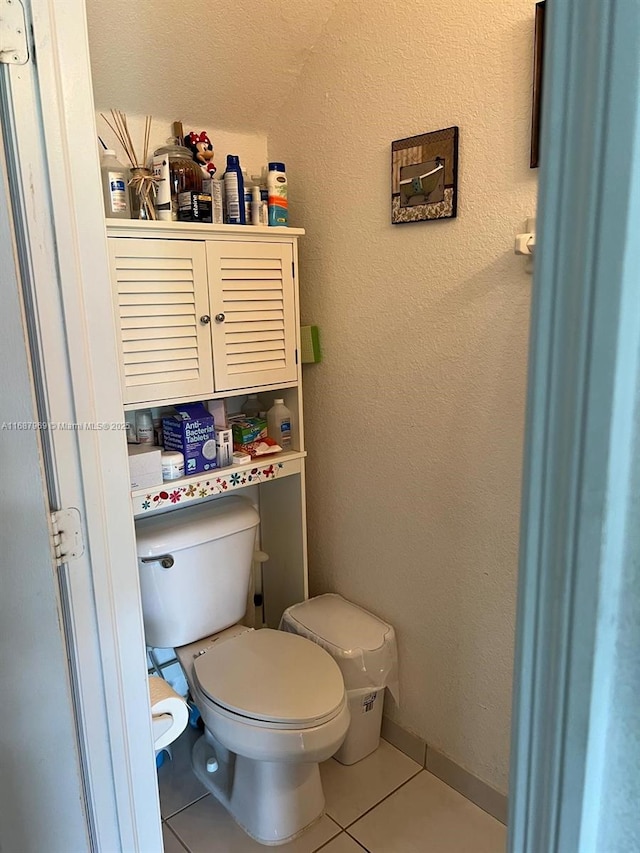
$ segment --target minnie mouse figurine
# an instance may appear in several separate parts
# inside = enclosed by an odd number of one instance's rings
[[[212,177],[217,170],[213,162],[214,152],[213,146],[206,132],[202,131],[201,133],[191,132],[184,137],[185,146],[191,150],[195,161],[199,164],[201,168],[207,177]]]

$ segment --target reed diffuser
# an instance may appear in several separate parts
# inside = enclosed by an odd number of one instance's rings
[[[157,180],[153,175],[152,171],[146,167],[149,146],[152,116],[146,116],[143,143],[143,154],[141,162],[138,158],[128,127],[126,114],[118,110],[111,109],[111,121],[101,112],[101,116],[116,136],[131,164],[131,178],[128,185],[131,189],[132,210],[135,218],[155,220],[157,216],[154,203],[157,189]]]

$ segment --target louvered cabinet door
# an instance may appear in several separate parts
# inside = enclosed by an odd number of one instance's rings
[[[211,241],[207,245],[215,386],[218,391],[297,381],[296,350],[295,297],[293,270],[293,248],[291,243]]]
[[[213,390],[213,378],[206,259],[204,242],[190,241],[110,238],[109,242],[116,311],[121,337],[121,367],[124,402],[131,403],[178,399],[182,396],[210,394]]]

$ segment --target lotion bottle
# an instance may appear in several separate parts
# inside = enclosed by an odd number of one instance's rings
[[[288,213],[287,180],[285,169],[285,164],[281,162],[270,162],[268,165],[267,186],[268,192],[268,202],[269,226],[288,226]]]
[[[106,218],[113,218],[130,219],[131,215],[128,186],[128,169],[116,159],[115,151],[111,149],[104,149],[101,160],[101,176],[105,213]]]

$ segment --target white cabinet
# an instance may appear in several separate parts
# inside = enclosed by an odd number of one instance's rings
[[[198,241],[152,240],[117,237],[109,240],[114,300],[121,351],[120,369],[124,403],[138,403],[180,396],[206,395],[213,390],[212,350],[209,317],[209,300],[205,243]]]
[[[293,247],[291,243],[281,243],[226,241],[209,241],[206,245],[211,315],[214,321],[212,332],[215,386],[216,391],[296,381],[296,338]]]
[[[295,278],[296,234],[289,229],[126,222],[110,224],[108,230],[116,320],[119,331],[122,387],[125,404],[159,404],[166,401],[199,399],[235,390],[287,386],[299,379],[297,286]]]
[[[132,509],[135,516],[175,510],[203,501],[223,499],[226,494],[241,491],[260,509],[260,548],[270,556],[264,567],[256,566],[255,585],[264,602],[256,608],[255,623],[277,627],[284,608],[308,596],[307,576],[304,445],[301,375],[297,354],[299,343],[299,315],[296,270],[298,229],[123,221],[108,221],[114,308],[119,334],[123,398],[127,409],[154,408],[159,414],[167,404],[224,397],[230,412],[240,411],[246,393],[257,392],[267,409],[281,396],[292,413],[292,450],[132,492]]]

